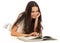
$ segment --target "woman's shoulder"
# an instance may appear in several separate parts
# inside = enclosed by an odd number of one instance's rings
[[[17,18],[17,20],[21,18],[24,12],[23,12],[19,14]],[[24,18],[20,23],[16,23],[19,25],[24,24]]]
[[[25,14],[23,13],[25,12],[23,12],[19,14],[17,18],[18,19]]]
[[[21,17],[23,14],[24,13],[20,13],[17,18],[17,19]]]

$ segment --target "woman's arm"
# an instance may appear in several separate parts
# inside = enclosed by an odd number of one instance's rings
[[[37,32],[33,32],[29,34],[24,34],[17,32],[18,26],[14,25],[16,26],[13,26],[12,30],[11,28],[11,35],[14,36],[18,36],[16,37],[23,36],[35,36],[33,35],[37,36],[39,34]]]
[[[34,32],[36,32],[36,30],[38,23],[38,18],[35,19],[34,28]]]
[[[36,30],[38,23],[38,18],[40,15],[40,14],[36,17],[34,27],[34,32],[36,32]],[[42,27],[40,31],[40,35],[42,38]]]
[[[13,26],[13,28],[11,30],[11,35],[14,36],[27,36],[29,34],[24,34],[17,32],[18,26],[17,25]]]
[[[40,13],[36,16],[35,21],[34,28],[34,32],[36,32],[36,30],[38,23],[38,18],[40,15]]]

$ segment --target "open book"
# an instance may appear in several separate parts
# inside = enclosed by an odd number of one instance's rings
[[[49,36],[45,36],[41,38],[40,36],[27,36],[25,37],[19,37],[17,38],[24,41],[28,41],[26,42],[31,41],[41,41],[52,40],[57,40]]]

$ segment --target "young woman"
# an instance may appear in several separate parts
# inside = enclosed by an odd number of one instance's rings
[[[14,36],[36,36],[40,35],[42,38],[42,29],[41,20],[42,22],[41,18],[41,14],[38,4],[34,1],[30,1],[27,5],[25,11],[20,14],[19,15],[16,21],[13,25],[11,31],[11,35]]]

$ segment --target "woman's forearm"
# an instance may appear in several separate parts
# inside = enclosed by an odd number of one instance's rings
[[[17,32],[18,26],[15,25],[11,30],[11,35],[14,36],[27,36],[27,34],[24,34]]]
[[[16,37],[23,36],[28,36],[28,34],[23,34],[18,32],[14,32],[10,34],[13,36],[18,36]]]
[[[34,28],[34,32],[36,32],[36,30],[38,23],[38,19],[39,18],[35,19]]]

